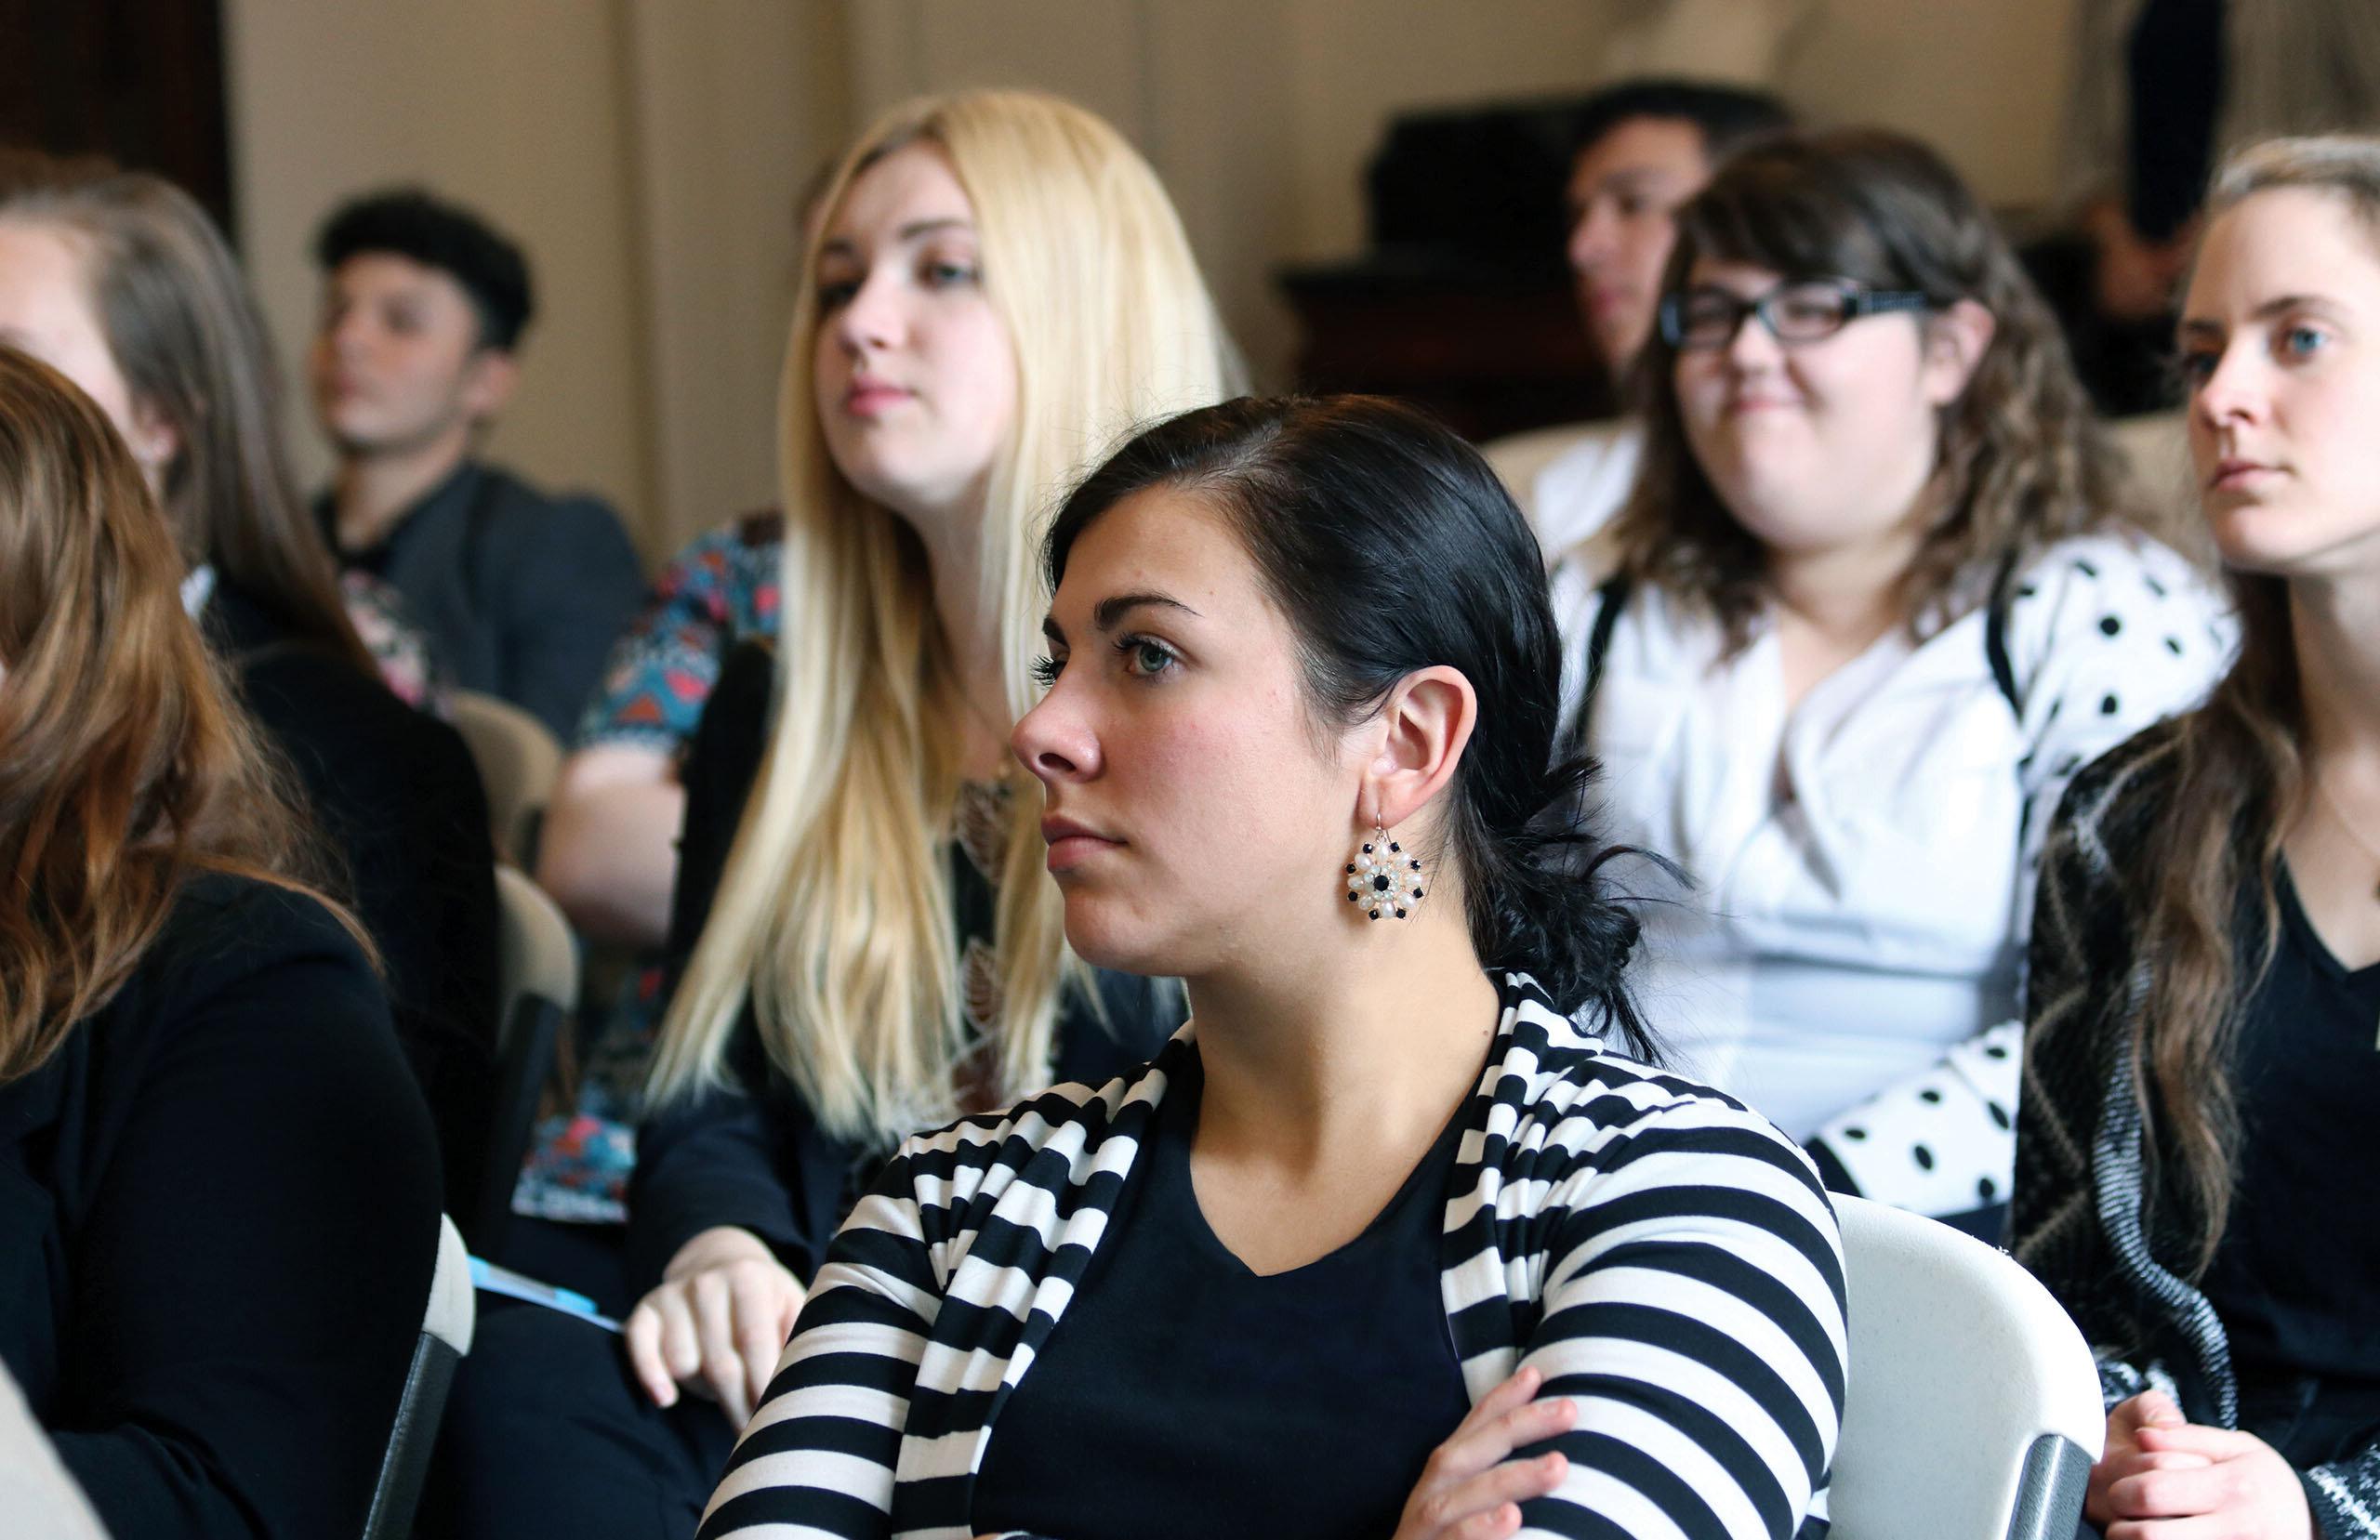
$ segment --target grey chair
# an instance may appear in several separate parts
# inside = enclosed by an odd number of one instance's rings
[[[436,1265],[425,1314],[364,1526],[364,1540],[405,1540],[409,1536],[453,1376],[459,1361],[469,1352],[475,1322],[474,1296],[466,1248],[453,1222],[442,1215]]]
[[[2033,1277],[2007,1255],[1933,1220],[1857,1198],[1835,1197],[1844,1248],[1849,1300],[1849,1380],[1830,1504],[1835,1540],[2073,1540],[2090,1469],[2103,1448],[2105,1418],[2092,1354],[2067,1313]]]

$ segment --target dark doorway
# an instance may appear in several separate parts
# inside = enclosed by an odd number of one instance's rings
[[[166,177],[192,192],[228,231],[235,229],[230,168],[220,0],[0,0],[0,142],[65,154],[95,153]]]

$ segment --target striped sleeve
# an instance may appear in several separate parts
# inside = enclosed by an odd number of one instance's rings
[[[1837,1222],[1806,1157],[1763,1120],[1717,1097],[1682,1098],[1621,1121],[1612,1113],[1625,1088],[1600,1095],[1565,1119],[1553,1140],[1580,1147],[1580,1165],[1550,1195],[1540,1315],[1520,1360],[1544,1374],[1543,1396],[1573,1398],[1580,1411],[1572,1430],[1527,1453],[1558,1448],[1571,1463],[1564,1486],[1524,1508],[1524,1535],[1641,1540],[1781,1540],[1825,1533],[1824,1495],[1842,1415],[1846,1370],[1844,1271]]]
[[[941,1296],[911,1179],[909,1150],[892,1160],[831,1244],[764,1397],[740,1438],[698,1528],[697,1540],[766,1536],[771,1540],[854,1540],[890,1535],[898,1454],[911,1394]]]

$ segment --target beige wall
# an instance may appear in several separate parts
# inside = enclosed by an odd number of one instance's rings
[[[301,0],[230,0],[225,15],[240,242],[293,383],[291,437],[311,477],[327,465],[303,401],[298,363],[315,305],[315,279],[306,247],[320,218],[343,195],[390,181],[420,181],[485,210],[530,249],[540,293],[517,405],[495,431],[492,452],[548,483],[591,488],[615,500],[633,522],[652,505],[654,459],[635,384],[644,372],[628,178],[621,44],[611,7],[580,0],[409,0],[398,7]]]
[[[314,306],[306,240],[339,196],[387,180],[419,179],[483,207],[531,248],[543,295],[518,406],[496,430],[491,451],[548,483],[592,487],[615,500],[654,559],[708,523],[774,495],[774,404],[794,250],[791,202],[808,171],[876,112],[910,94],[970,85],[1029,85],[1067,94],[1107,115],[1142,146],[1172,190],[1211,283],[1263,384],[1284,383],[1296,337],[1270,282],[1277,263],[1350,256],[1363,245],[1363,168],[1397,110],[1586,89],[1616,67],[1702,60],[1749,74],[1771,53],[1785,94],[1819,118],[1880,120],[1935,138],[1994,202],[2025,204],[2049,195],[2070,0],[411,0],[392,7],[319,0],[228,0],[227,20],[241,237],[277,339],[294,368]],[[325,463],[302,410],[292,429],[315,474]]]

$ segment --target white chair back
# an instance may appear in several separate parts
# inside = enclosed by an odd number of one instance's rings
[[[522,709],[496,696],[457,689],[450,697],[452,722],[469,745],[487,796],[498,857],[522,863],[530,858],[536,823],[549,801],[562,760],[562,746],[541,721]]]
[[[2089,1469],[2103,1447],[2104,1417],[2093,1356],[2069,1316],[2042,1285],[2010,1257],[1936,1221],[1864,1200],[1837,1196],[1849,1295],[1849,1381],[1830,1504],[1834,1540],[2072,1540]]]

